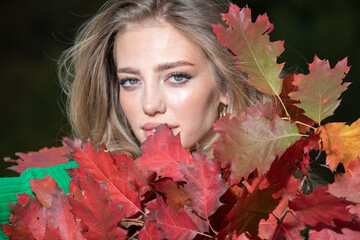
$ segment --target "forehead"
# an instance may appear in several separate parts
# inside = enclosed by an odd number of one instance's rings
[[[173,61],[186,60],[196,62],[207,60],[201,49],[192,41],[168,23],[154,20],[141,23],[135,23],[128,25],[126,29],[117,34],[115,41],[114,54],[115,62],[120,65],[127,64],[132,64],[133,61],[139,62],[151,59],[154,63],[160,63],[164,61]]]

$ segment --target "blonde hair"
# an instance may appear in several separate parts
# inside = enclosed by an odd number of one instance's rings
[[[79,138],[84,141],[90,139],[96,147],[104,143],[111,152],[124,152],[135,158],[141,154],[139,144],[130,127],[119,103],[119,85],[117,79],[113,56],[114,40],[117,34],[122,32],[132,23],[141,23],[147,20],[163,20],[170,24],[200,47],[213,66],[218,80],[219,88],[228,96],[229,104],[226,111],[235,115],[251,104],[252,99],[257,99],[258,92],[246,84],[246,76],[236,68],[232,53],[226,48],[219,44],[217,38],[213,32],[213,24],[223,23],[220,14],[228,11],[230,1],[224,0],[118,0],[107,2],[100,10],[98,14],[84,25],[78,33],[74,46],[64,52],[59,62],[59,77],[64,90],[67,95],[67,112],[73,131],[74,137]],[[219,136],[211,130],[200,142],[206,150]]]

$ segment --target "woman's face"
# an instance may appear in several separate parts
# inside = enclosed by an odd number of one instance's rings
[[[116,37],[114,55],[120,87],[120,104],[136,136],[141,143],[145,141],[148,136],[153,134],[158,125],[165,123],[169,126],[174,135],[180,134],[181,142],[184,148],[192,147],[197,142],[210,130],[217,117],[219,102],[226,103],[226,97],[220,91],[217,85],[215,74],[210,63],[198,47],[167,23],[159,22],[153,22],[147,24],[133,25]]]

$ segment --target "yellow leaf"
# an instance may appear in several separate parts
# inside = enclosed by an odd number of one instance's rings
[[[344,123],[329,123],[325,125],[320,127],[321,131],[321,136],[323,143],[323,148],[327,155],[327,163],[332,171],[335,169],[339,163],[342,163],[346,169],[351,161],[356,159],[360,154],[360,119],[349,126]]]

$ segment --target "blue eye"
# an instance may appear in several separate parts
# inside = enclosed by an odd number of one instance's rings
[[[120,80],[119,79],[119,84],[122,86],[126,87],[127,86],[132,86],[138,84],[140,81],[138,79],[132,78],[125,78]]]
[[[189,74],[183,73],[174,73],[176,74],[172,74],[168,79],[172,82],[177,83],[181,83],[185,82],[190,79],[191,79],[191,76]]]

